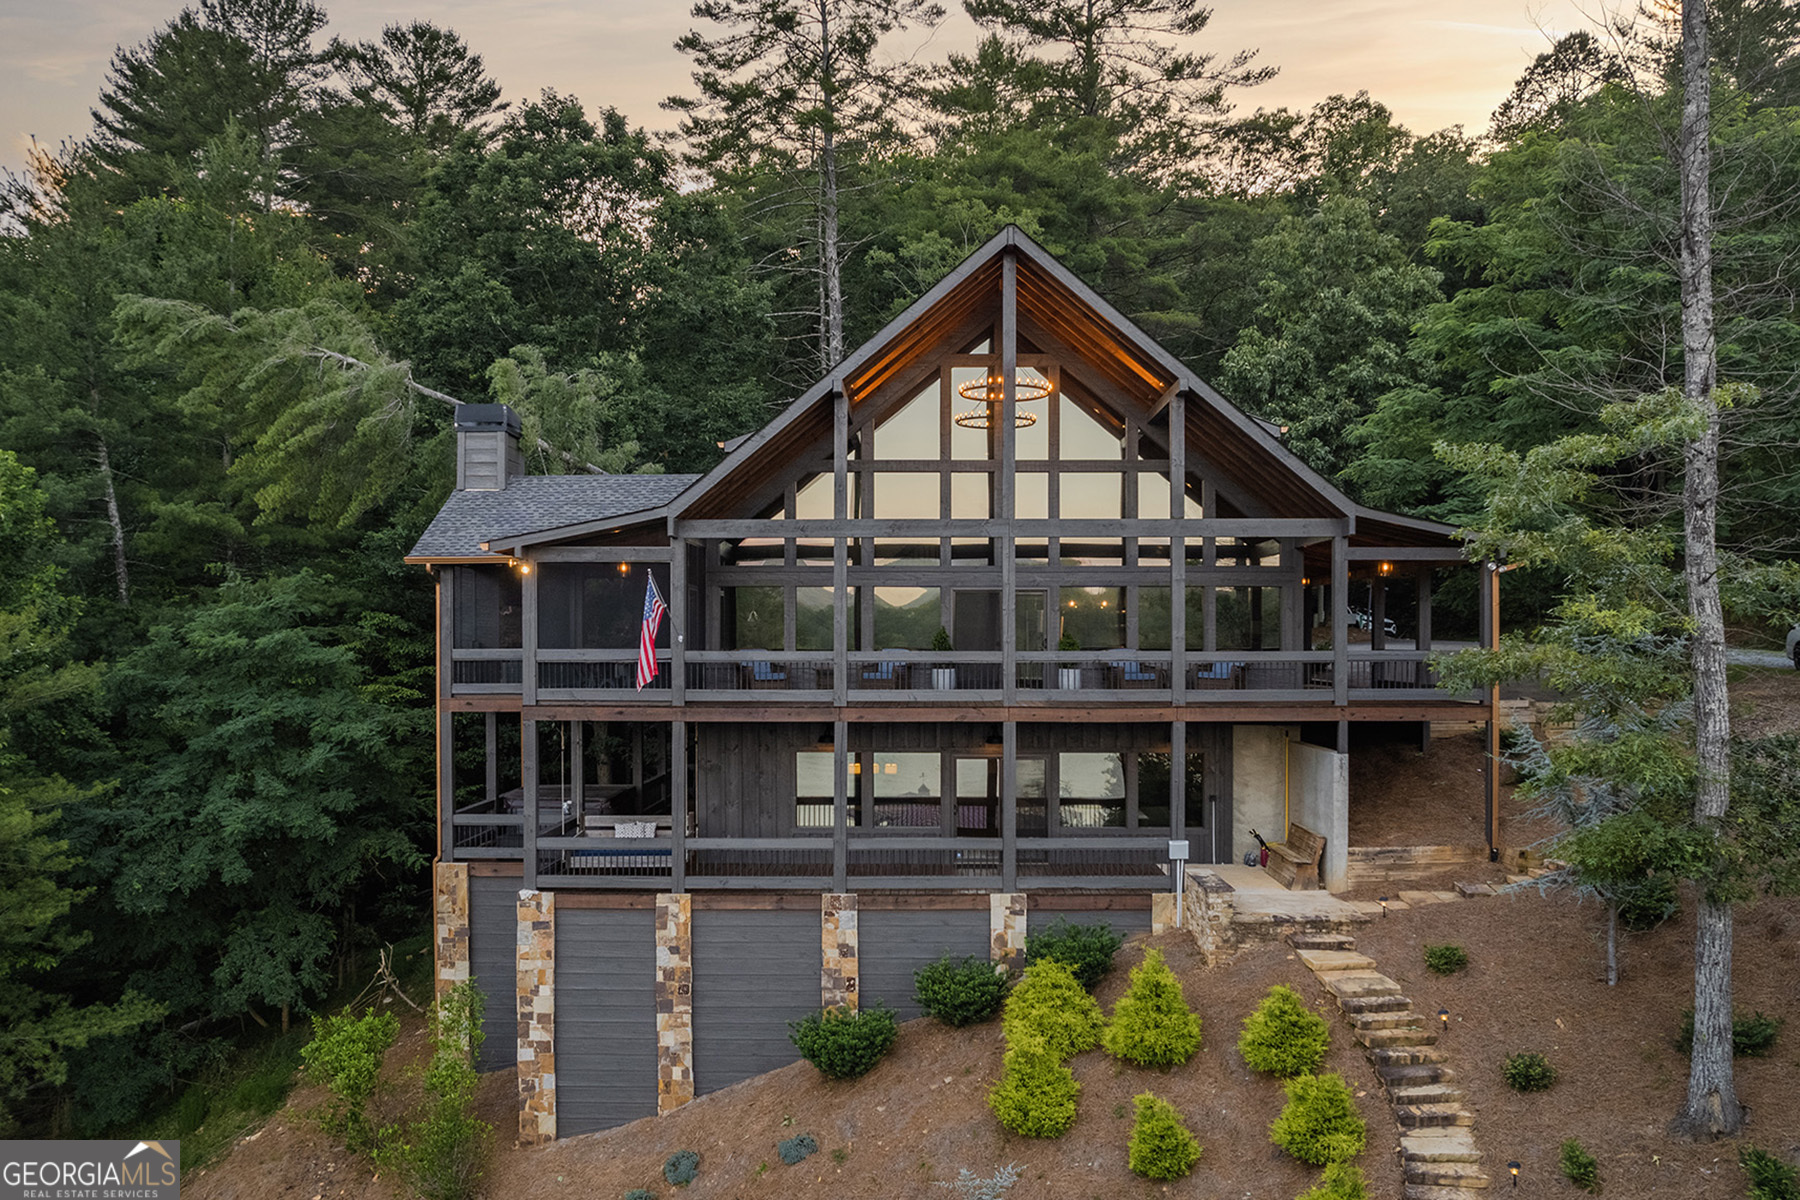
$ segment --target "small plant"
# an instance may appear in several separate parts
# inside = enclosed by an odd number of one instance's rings
[[[1348,1162],[1334,1162],[1326,1165],[1319,1185],[1302,1194],[1296,1200],[1367,1200],[1367,1181],[1360,1168]]]
[[[1172,1066],[1188,1061],[1201,1045],[1201,1020],[1188,1009],[1180,983],[1166,964],[1160,950],[1149,949],[1141,963],[1132,970],[1130,988],[1115,1006],[1113,1016],[1103,1033],[1102,1043],[1109,1054],[1145,1066]]]
[[[1759,1011],[1750,1016],[1733,1015],[1732,1044],[1734,1057],[1766,1057],[1774,1047],[1783,1023],[1780,1018],[1772,1018]],[[1684,1053],[1691,1053],[1695,1029],[1694,1010],[1690,1007],[1684,1011],[1683,1022],[1677,1038],[1677,1046]]]
[[[1285,1078],[1314,1073],[1322,1061],[1329,1044],[1329,1025],[1323,1018],[1309,1010],[1300,996],[1285,985],[1275,985],[1251,1015],[1245,1019],[1238,1045],[1245,1062],[1251,1069]]]
[[[1618,920],[1625,928],[1634,932],[1648,932],[1680,912],[1680,899],[1673,877],[1665,874],[1647,876],[1633,884],[1618,897],[1617,904]]]
[[[778,1155],[783,1163],[790,1166],[795,1165],[819,1151],[819,1145],[811,1134],[803,1133],[780,1141],[777,1146]]]
[[[915,998],[924,1012],[947,1025],[958,1028],[986,1021],[1000,1011],[1010,986],[1007,976],[990,961],[974,956],[958,959],[946,956],[917,970],[914,975]]]
[[[1055,1053],[1038,1037],[1027,1032],[1008,1038],[1011,1048],[1005,1053],[1002,1077],[989,1094],[988,1105],[1004,1128],[1026,1136],[1044,1138],[1059,1137],[1073,1125],[1080,1086]]]
[[[663,1172],[665,1179],[675,1187],[685,1187],[697,1177],[700,1156],[695,1150],[683,1149],[673,1154],[665,1161]]]
[[[844,1165],[847,1161],[849,1156],[849,1151],[844,1147],[836,1147],[830,1152],[830,1156],[833,1162],[840,1166]]]
[[[1565,1177],[1573,1184],[1592,1194],[1600,1193],[1599,1165],[1597,1159],[1585,1149],[1578,1140],[1571,1138],[1562,1142],[1560,1149],[1560,1168]]]
[[[1114,956],[1125,939],[1106,924],[1077,925],[1061,917],[1043,933],[1028,934],[1026,941],[1026,966],[1048,959],[1064,963],[1073,971],[1081,986],[1091,991],[1112,968]]]
[[[1748,1200],[1800,1200],[1800,1173],[1777,1157],[1750,1145],[1740,1149],[1740,1166],[1746,1176]]]
[[[384,1130],[375,1156],[377,1164],[395,1169],[424,1200],[464,1200],[473,1195],[480,1176],[492,1127],[473,1115],[474,1097],[480,1082],[473,1064],[484,1037],[481,1027],[484,996],[473,981],[464,981],[448,991],[431,1009],[430,1031],[433,1053],[423,1079],[424,1100],[414,1119],[403,1128],[395,1127]]]
[[[1322,1075],[1301,1075],[1288,1080],[1284,1086],[1289,1100],[1271,1126],[1271,1141],[1300,1161],[1318,1165],[1349,1160],[1362,1152],[1366,1138],[1366,1125],[1356,1109],[1350,1088],[1338,1074],[1329,1073]]]
[[[1460,945],[1452,944],[1426,945],[1423,950],[1426,967],[1438,975],[1452,975],[1466,968],[1469,961],[1467,953]]]
[[[1023,977],[1005,1004],[1003,1027],[1008,1047],[1017,1047],[1029,1039],[1039,1040],[1057,1061],[1098,1045],[1104,1024],[1099,1004],[1081,987],[1071,969],[1060,961],[1048,960],[1027,967]]]
[[[991,1176],[979,1177],[967,1168],[961,1168],[955,1181],[938,1181],[936,1186],[954,1191],[961,1200],[1003,1200],[1005,1193],[1021,1179],[1023,1172],[1015,1165],[1010,1164],[996,1169]]]
[[[1523,1052],[1509,1055],[1503,1067],[1504,1080],[1516,1091],[1527,1093],[1548,1090],[1556,1081],[1556,1071],[1543,1054],[1534,1052]]]
[[[332,1098],[321,1120],[327,1131],[344,1138],[347,1148],[357,1153],[373,1148],[376,1135],[364,1112],[377,1084],[382,1060],[399,1033],[399,1019],[391,1012],[378,1014],[371,1008],[361,1018],[345,1013],[314,1018],[314,1038],[300,1052],[307,1076],[327,1087]]]
[[[1149,1093],[1135,1096],[1136,1116],[1129,1144],[1129,1169],[1138,1175],[1157,1180],[1174,1180],[1188,1175],[1201,1156],[1201,1148],[1192,1133],[1183,1124],[1179,1113],[1172,1104]]]
[[[840,1007],[823,1009],[789,1025],[790,1039],[805,1059],[830,1078],[843,1079],[859,1077],[874,1067],[893,1045],[897,1032],[893,1010],[878,1005],[856,1012]]]
[[[931,649],[938,653],[951,652],[955,649],[950,636],[945,626],[939,626],[932,638]]]
[[[639,1188],[634,1188],[624,1194],[623,1200],[657,1200],[655,1194],[647,1189]]]

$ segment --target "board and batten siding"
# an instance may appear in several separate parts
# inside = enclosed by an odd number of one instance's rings
[[[482,1072],[513,1068],[516,1064],[517,924],[517,899],[522,880],[518,877],[470,875],[470,966],[475,981],[484,998],[484,1040],[479,1053],[478,1069]]]
[[[913,975],[916,970],[945,956],[988,958],[990,953],[989,913],[985,907],[979,910],[864,910],[859,913],[859,992],[862,1004],[886,1003],[904,1021],[923,1015],[914,999]]]
[[[798,1060],[798,1054],[789,1039],[787,1023],[819,1009],[821,996],[821,926],[818,911],[698,911],[692,919],[694,1060],[696,1093],[702,1095]]]
[[[565,1137],[610,1128],[657,1112],[657,1048],[655,998],[655,911],[648,909],[589,909],[570,907],[559,909],[556,919],[556,1045],[558,1137]]]

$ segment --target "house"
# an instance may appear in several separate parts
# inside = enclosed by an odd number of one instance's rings
[[[500,406],[464,406],[458,418],[457,488],[408,559],[435,572],[439,601],[437,953],[441,985],[474,975],[490,1000],[485,1066],[517,1065],[523,1138],[530,1142],[619,1124],[792,1060],[785,1022],[807,1011],[867,995],[910,1011],[912,969],[946,952],[1006,957],[1019,952],[1027,924],[1062,917],[1131,928],[1171,922],[1183,863],[1233,861],[1294,825],[1323,838],[1322,883],[1340,889],[1345,879],[1351,722],[1492,721],[1492,697],[1440,690],[1430,665],[1433,593],[1465,564],[1451,528],[1360,507],[1282,448],[1280,430],[1240,413],[1016,229],[1005,230],[704,476],[522,476],[516,416]],[[636,680],[651,580],[668,609],[654,636],[655,677]]]

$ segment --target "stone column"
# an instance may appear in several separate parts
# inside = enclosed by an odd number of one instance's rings
[[[1026,895],[1022,893],[991,893],[990,898],[990,911],[991,959],[1010,970],[1022,968],[1024,959],[1027,921]]]
[[[859,948],[857,895],[850,893],[826,893],[821,896],[821,946],[822,952],[821,1007],[843,1007],[855,1012],[858,1008]]]
[[[669,1113],[695,1099],[693,1064],[691,894],[658,894],[656,899],[655,993],[658,1058],[658,1114]]]
[[[552,1142],[556,1137],[556,1094],[554,1026],[555,1010],[554,979],[555,936],[554,893],[528,889],[518,892],[516,936],[517,1072],[519,1095],[519,1142],[528,1146]]]
[[[435,976],[435,994],[440,997],[457,984],[471,978],[468,864],[440,862],[434,866]]]
[[[1177,909],[1175,892],[1153,893],[1151,897],[1151,930],[1153,935],[1160,935],[1176,929]],[[1178,870],[1186,870],[1186,862],[1176,862],[1173,867]]]

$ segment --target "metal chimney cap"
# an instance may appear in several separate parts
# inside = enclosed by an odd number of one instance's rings
[[[521,423],[518,414],[505,404],[462,404],[455,409],[454,427],[457,432],[490,431],[502,430],[515,436],[521,433]]]

